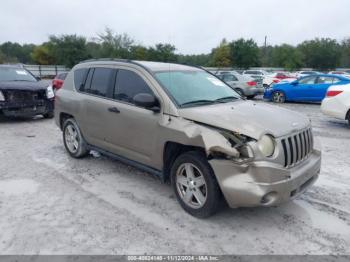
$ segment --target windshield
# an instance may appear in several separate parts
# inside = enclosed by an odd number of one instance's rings
[[[26,70],[21,68],[1,67],[0,68],[0,80],[1,82],[8,81],[26,81],[35,82],[37,81],[35,77]]]
[[[161,72],[155,73],[157,79],[158,79],[171,95],[179,106],[205,104],[220,102],[227,102],[241,98],[231,87],[212,75],[204,71],[167,71],[165,72]]]

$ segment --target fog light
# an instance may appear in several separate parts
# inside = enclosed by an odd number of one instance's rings
[[[270,192],[264,195],[261,199],[260,203],[263,205],[270,205],[277,201],[278,194],[276,194],[278,193],[273,191],[271,192]]]

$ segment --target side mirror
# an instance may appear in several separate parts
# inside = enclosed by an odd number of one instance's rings
[[[150,94],[146,93],[138,93],[140,94],[136,94],[133,98],[135,105],[149,109],[155,112],[159,112],[160,110],[159,102],[156,97]]]

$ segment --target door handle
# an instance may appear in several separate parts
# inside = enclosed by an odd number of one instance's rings
[[[120,113],[119,109],[115,107],[111,107],[107,109],[109,110],[107,111],[115,113]]]

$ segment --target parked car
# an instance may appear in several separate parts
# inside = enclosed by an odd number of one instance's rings
[[[285,72],[276,72],[269,75],[272,77],[275,78],[282,80],[289,79],[295,79],[295,77]]]
[[[275,85],[271,88],[266,89],[263,98],[277,103],[282,103],[288,101],[321,102],[324,98],[326,94],[328,87],[332,85],[340,85],[350,83],[350,79],[342,76],[337,75],[321,74],[316,74],[304,77],[289,83],[284,82]]]
[[[55,116],[56,123],[63,132],[63,142],[67,151],[72,157],[79,158],[85,156],[92,149],[159,176],[165,181],[170,180],[177,199],[184,210],[196,217],[206,217],[215,213],[220,205],[222,193],[230,207],[253,206],[274,206],[292,199],[303,192],[317,179],[320,169],[321,153],[314,146],[310,120],[301,114],[274,106],[244,100],[227,84],[203,69],[184,65],[153,62],[122,60],[94,60],[80,63],[73,68],[68,75],[63,86],[57,93]]]
[[[264,70],[246,70],[241,74],[246,75],[247,75],[254,78],[255,79],[259,79],[263,81],[263,86],[266,88],[271,86],[279,82],[281,80],[270,75],[272,74]]]
[[[46,118],[53,118],[53,103],[54,93],[52,87],[46,83],[41,81],[21,66],[11,65],[0,65],[0,113],[8,117],[31,117],[37,115],[42,115]]]
[[[67,72],[65,73],[61,73],[55,76],[55,77],[52,81],[52,86],[54,90],[55,91],[56,91],[62,87],[65,79],[68,73]]]
[[[326,97],[322,102],[321,107],[321,111],[326,115],[334,117],[340,119],[349,121],[348,122],[350,126],[350,84],[345,84],[347,85],[338,85],[330,86],[328,90],[327,91]]]
[[[254,98],[257,95],[263,94],[264,90],[263,85],[261,80],[255,80],[254,78],[236,73],[228,72],[218,72],[217,75],[219,78],[228,84],[238,93],[242,96],[244,96],[250,99]]]
[[[320,73],[316,71],[312,71],[310,70],[308,71],[300,71],[296,72],[296,77],[299,78],[306,76],[313,75],[321,74]]]

